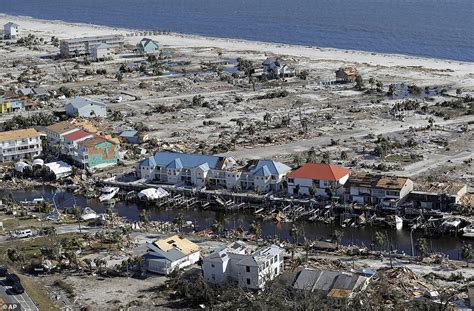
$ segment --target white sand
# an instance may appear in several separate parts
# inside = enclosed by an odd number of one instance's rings
[[[200,36],[175,34],[152,36],[165,46],[182,47],[208,47],[219,48],[230,51],[235,50],[241,51],[246,50],[264,53],[268,52],[283,55],[303,57],[316,61],[340,61],[342,66],[344,63],[359,64],[365,64],[373,66],[398,67],[422,67],[426,69],[447,70],[448,75],[471,80],[469,83],[474,83],[474,63],[449,60],[427,58],[403,55],[374,53],[350,50],[311,47],[230,39],[213,38]],[[59,39],[109,34],[126,34],[132,32],[132,30],[85,24],[71,23],[60,21],[51,21],[20,17],[0,15],[0,24],[4,24],[10,21],[17,23],[26,31],[39,32],[43,35],[56,35]],[[135,43],[142,38],[138,36],[129,38],[130,43]]]

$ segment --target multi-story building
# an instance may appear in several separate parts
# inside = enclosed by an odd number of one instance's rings
[[[361,203],[375,204],[385,208],[397,208],[404,202],[414,187],[413,181],[406,177],[391,176],[373,175],[365,172],[363,173],[355,173],[351,175],[345,185],[346,191],[344,196],[346,201]]]
[[[69,154],[74,162],[80,167],[93,169],[94,168],[101,168],[114,165],[117,165],[120,158],[120,146],[117,144],[104,138],[97,136],[92,136],[94,137],[77,142],[77,147],[72,149]]]
[[[124,43],[124,37],[120,35],[108,35],[106,36],[85,37],[63,40],[60,41],[60,52],[61,56],[65,58],[72,57],[88,55],[92,54],[92,49],[104,43],[108,45],[110,49],[118,51],[122,50]]]
[[[62,121],[64,122],[59,122],[46,127],[46,131],[48,142],[51,144],[59,144],[63,142],[64,142],[64,136],[75,132],[80,130],[80,128],[66,121]]]
[[[219,187],[229,189],[252,189],[260,192],[277,191],[281,190],[281,184],[284,177],[291,169],[291,168],[281,163],[270,160],[256,160],[250,161],[244,166],[238,167],[235,160],[232,158],[195,154],[189,154],[170,152],[156,152],[155,154],[139,163],[137,170],[137,175],[141,178],[171,184],[193,185],[199,187]]]
[[[9,22],[4,25],[4,34],[3,34],[5,39],[15,39],[19,37],[20,33],[20,27],[19,25],[12,22]]]
[[[244,242],[239,241],[233,243],[228,246],[218,249],[203,259],[203,263],[202,268],[205,281],[218,284],[223,283],[230,279],[237,281],[239,286],[243,288],[256,289],[264,289],[266,282],[272,280],[283,272],[283,249],[275,245],[267,247],[260,248],[252,252]]]
[[[72,117],[82,117],[86,118],[95,117],[106,117],[107,112],[106,109],[106,104],[98,100],[81,97],[77,96],[68,100],[65,105],[66,114]]]
[[[42,149],[42,145],[39,133],[34,129],[23,129],[17,130],[4,132],[0,132],[0,162],[10,161],[14,161],[20,159],[29,158],[33,158],[40,155]]]

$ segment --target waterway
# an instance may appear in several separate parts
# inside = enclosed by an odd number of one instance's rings
[[[369,225],[364,227],[349,227],[343,228],[334,224],[326,224],[319,222],[299,221],[303,235],[312,240],[323,240],[330,239],[336,228],[344,233],[342,243],[343,245],[353,244],[364,246],[373,247],[372,242],[377,231],[384,231],[392,242],[393,248],[411,255],[411,244],[410,231],[406,229],[401,230],[387,229]],[[240,227],[246,231],[255,218],[252,212],[229,212],[210,210],[205,210],[197,207],[188,209],[174,208],[149,208],[150,214],[150,220],[165,221],[172,222],[178,213],[183,213],[185,221],[193,221],[198,231],[210,227],[216,219],[223,224],[225,229],[232,229]],[[16,200],[30,200],[40,197],[52,202],[56,192],[55,201],[59,208],[72,207],[75,200],[76,206],[93,208],[96,212],[104,213],[107,207],[95,199],[89,199],[77,195],[73,197],[72,193],[64,191],[57,191],[51,187],[45,186],[29,190],[11,191],[0,191],[0,198],[12,197]],[[437,238],[428,238],[428,244],[431,251],[444,253],[453,259],[459,258],[459,251],[464,241],[453,236],[444,236]],[[262,237],[277,236],[283,240],[290,240],[290,231],[293,223],[276,223],[272,221],[264,221],[262,225]],[[131,221],[139,220],[140,209],[146,208],[140,204],[118,202],[112,207],[119,216],[125,217]],[[421,233],[413,232],[413,241],[421,237]]]

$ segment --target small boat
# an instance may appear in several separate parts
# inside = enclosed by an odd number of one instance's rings
[[[99,215],[92,209],[88,207],[85,207],[81,216],[80,215],[81,220],[87,221],[91,220],[95,220],[95,219],[99,218]]]
[[[119,192],[119,188],[117,187],[104,187],[101,191],[102,194],[100,195],[99,200],[101,202],[109,201]]]
[[[472,224],[462,229],[463,233],[463,237],[466,238],[474,238],[474,224]]]
[[[396,230],[401,230],[403,227],[403,219],[400,217],[396,215],[395,216],[395,226]]]

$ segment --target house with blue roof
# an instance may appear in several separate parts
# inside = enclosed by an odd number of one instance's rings
[[[282,190],[282,182],[287,173],[291,171],[290,167],[282,163],[271,160],[253,160],[248,162],[246,166],[238,167],[236,162],[233,158],[196,154],[190,154],[171,152],[156,152],[155,154],[139,163],[137,170],[137,174],[140,178],[170,184],[190,185],[199,187],[220,188],[225,188],[229,190],[253,190],[259,192],[278,192]]]
[[[106,104],[98,100],[95,100],[83,97],[78,96],[68,100],[65,105],[66,114],[72,117],[83,117],[87,118],[92,117],[106,117],[107,112],[106,111]]]
[[[203,187],[209,184],[216,186],[225,186],[225,170],[229,169],[236,164],[235,159],[217,156],[197,154],[192,154],[173,152],[156,152],[155,154],[139,163],[137,170],[137,174],[140,178],[170,184],[192,185],[194,186]]]
[[[147,38],[143,38],[137,45],[137,52],[142,55],[148,55],[155,54],[159,52],[159,43],[151,39]]]
[[[227,180],[226,184],[228,189],[232,189],[253,190],[257,192],[278,192],[282,190],[282,182],[286,175],[291,171],[290,167],[282,163],[276,161],[263,159],[261,160],[253,160],[248,162],[246,166],[237,171],[227,172]]]
[[[148,140],[148,134],[144,133],[140,133],[139,131],[135,130],[124,130],[119,136],[122,140],[128,143],[133,144],[139,144],[144,142]]]

